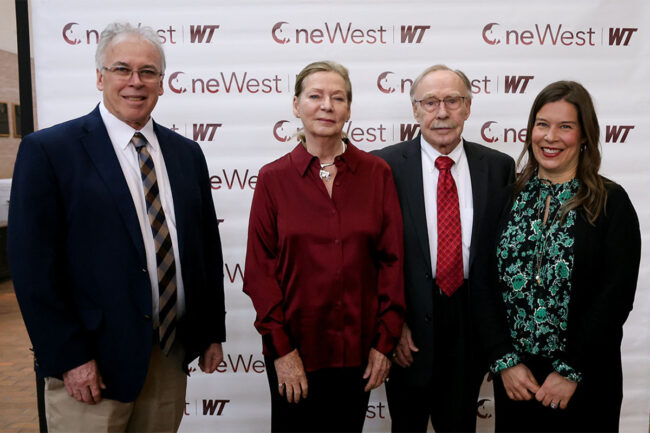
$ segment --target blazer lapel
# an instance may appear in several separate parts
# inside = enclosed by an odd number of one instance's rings
[[[86,125],[88,134],[81,139],[84,147],[111,194],[118,209],[128,232],[138,253],[142,263],[146,263],[145,251],[137,215],[134,204],[120,165],[98,109],[97,107],[89,116]]]
[[[488,169],[484,160],[484,154],[473,143],[464,141],[464,149],[468,162],[470,173],[472,189],[473,209],[473,214],[472,235],[470,249],[470,259],[469,268],[470,270],[476,255],[478,244],[479,231],[485,210],[488,194]]]
[[[429,268],[431,265],[431,258],[427,226],[423,187],[422,164],[420,146],[420,135],[410,142],[404,151],[401,171],[403,174],[405,194],[406,199],[404,205],[405,205],[412,225],[415,229],[423,255]]]

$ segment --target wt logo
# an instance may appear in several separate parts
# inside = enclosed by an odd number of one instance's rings
[[[221,26],[217,25],[190,25],[190,43],[209,43],[211,42],[215,32]]]
[[[612,46],[614,45],[619,46],[622,44],[627,47],[633,34],[638,31],[638,28],[609,28],[609,45]]]
[[[531,75],[519,76],[510,76],[506,75],[504,81],[504,85],[505,93],[524,93],[529,83],[535,77]]]
[[[401,44],[408,43],[410,44],[415,43],[420,44],[425,33],[431,26],[427,25],[414,25],[416,26],[408,25],[401,25]]]
[[[607,125],[605,138],[607,143],[619,143],[619,136],[620,138],[620,143],[625,143],[626,140],[630,131],[636,127],[633,125]]]
[[[213,141],[216,131],[223,125],[220,123],[211,123],[205,124],[199,123],[201,124],[193,124],[193,141]]]
[[[400,141],[404,141],[411,140],[419,133],[420,129],[420,125],[416,123],[412,124],[400,124]]]
[[[214,416],[216,411],[216,416],[221,416],[223,412],[225,405],[231,401],[229,400],[219,400],[203,399],[203,415],[209,415]]]

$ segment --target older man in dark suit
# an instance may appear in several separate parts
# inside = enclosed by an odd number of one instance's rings
[[[103,100],[90,114],[28,135],[20,145],[13,178],[8,234],[9,259],[16,292],[33,347],[37,374],[45,379],[46,413],[49,431],[177,431],[184,411],[187,363],[199,356],[201,369],[212,373],[222,358],[221,342],[225,340],[225,321],[221,246],[205,161],[199,145],[153,122],[151,113],[163,92],[164,52],[157,36],[150,28],[111,23],[102,33],[97,48],[97,88],[103,92]]]
[[[481,145],[463,140],[461,136],[464,124],[470,114],[472,93],[469,81],[462,72],[437,64],[425,70],[413,83],[410,94],[415,118],[419,122],[421,133],[415,139],[384,148],[376,153],[387,161],[392,169],[402,207],[405,235],[405,287],[407,315],[400,342],[393,356],[394,364],[387,387],[387,393],[393,432],[427,431],[429,417],[436,432],[475,430],[477,401],[480,385],[487,368],[481,357],[473,326],[469,302],[474,286],[484,280],[483,270],[473,266],[477,254],[494,254],[480,247],[491,229],[485,221],[496,221],[495,214],[499,212],[490,202],[491,196],[514,180],[514,161],[509,156]]]

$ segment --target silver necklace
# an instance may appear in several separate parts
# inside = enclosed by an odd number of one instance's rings
[[[324,180],[325,182],[329,182],[331,178],[331,174],[329,171],[325,170],[325,168],[336,165],[335,164],[335,160],[329,163],[320,163],[320,169],[319,174],[320,178]],[[343,150],[341,154],[345,153],[347,147],[344,141],[343,142]]]

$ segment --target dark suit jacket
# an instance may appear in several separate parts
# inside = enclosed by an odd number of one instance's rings
[[[577,387],[583,396],[594,401],[594,407],[598,407],[598,417],[591,417],[599,425],[593,426],[600,431],[617,431],[622,395],[621,343],[623,334],[623,325],[632,309],[639,269],[641,241],[638,218],[626,192],[617,184],[605,179],[608,195],[605,209],[593,226],[589,223],[583,210],[579,209],[575,229],[574,262],[567,329],[567,350],[564,360],[583,374],[583,382]],[[491,362],[512,351],[505,310],[496,279],[496,254],[490,256],[491,285],[481,287],[474,300],[481,305],[476,307],[481,333],[481,338],[485,345]],[[506,204],[493,240],[496,252],[496,242],[505,228],[510,216],[514,186],[503,191],[504,199],[494,198]]]
[[[374,153],[387,161],[391,167],[397,188],[403,215],[405,260],[404,271],[407,312],[406,321],[411,330],[415,345],[421,350],[414,355],[414,363],[403,371],[409,383],[421,386],[430,380],[433,368],[435,331],[433,323],[433,296],[435,288],[433,283],[430,252],[426,220],[421,160],[420,134],[415,139],[390,146]],[[474,282],[483,271],[475,266],[476,254],[486,254],[479,246],[484,230],[482,222],[486,213],[493,208],[489,198],[514,180],[514,162],[512,158],[500,152],[475,143],[464,141],[463,145],[468,161],[471,179],[474,212],[470,252],[469,291],[471,297]],[[468,346],[472,346],[473,341],[467,341]]]
[[[16,293],[35,352],[35,368],[38,375],[60,377],[66,371],[95,358],[107,389],[102,393],[105,397],[122,401],[133,401],[141,390],[148,368],[153,339],[152,322],[152,293],[146,263],[144,245],[133,201],[98,108],[90,114],[25,136],[20,146],[14,172],[10,202],[8,237],[9,260]],[[179,324],[177,335],[184,344],[187,362],[197,357],[210,343],[223,341],[225,337],[222,257],[219,233],[209,184],[207,167],[199,145],[159,125],[153,124],[165,161],[173,196],[183,280],[186,299],[186,314]]]

